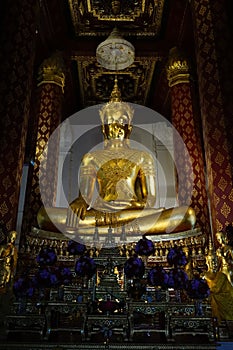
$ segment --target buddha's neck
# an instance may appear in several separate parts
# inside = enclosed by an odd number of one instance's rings
[[[105,149],[118,149],[129,148],[128,140],[122,140],[124,141],[116,139],[115,139],[111,139],[107,141],[105,145]]]

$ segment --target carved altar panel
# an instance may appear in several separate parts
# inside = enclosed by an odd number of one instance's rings
[[[123,0],[119,1],[115,0],[69,0],[69,7],[73,25],[76,36],[93,36],[108,35],[114,26],[120,26],[123,35],[127,35],[157,37],[160,30],[164,4],[164,0],[140,0],[136,1],[132,0]]]
[[[73,58],[77,63],[78,72],[81,96],[83,105],[88,106],[108,102],[113,88],[115,75],[117,75],[118,83],[122,96],[123,101],[131,102],[143,105],[146,103],[153,74],[157,63],[160,59],[160,57],[136,57],[134,63],[123,71],[109,71],[100,66],[97,62],[95,56],[74,56]]]

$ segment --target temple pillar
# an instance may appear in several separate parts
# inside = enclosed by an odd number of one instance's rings
[[[198,224],[205,233],[210,234],[208,203],[205,180],[204,164],[204,160],[201,142],[201,135],[199,127],[200,124],[198,111],[195,109],[196,101],[190,73],[189,63],[183,54],[176,48],[171,48],[167,68],[167,72],[168,84],[170,88],[172,113],[172,123],[175,129],[179,133],[174,132],[174,155],[176,164],[176,168],[178,176],[177,191],[178,201],[179,205],[189,205],[195,210]]]
[[[65,82],[64,65],[63,59],[60,53],[56,53],[42,62],[38,72],[37,103],[36,119],[38,120],[37,127],[36,144],[35,151],[34,164],[31,176],[31,182],[28,186],[29,197],[26,204],[27,208],[25,215],[27,223],[31,226],[36,224],[36,218],[38,210],[42,205],[51,207],[55,205],[57,188],[59,149],[59,131],[55,137],[50,137],[62,121],[62,111],[64,87]],[[43,190],[43,198],[40,197]]]
[[[6,226],[8,230],[16,230],[17,215],[19,196],[25,151],[25,147],[29,116],[30,102],[33,79],[33,72],[37,31],[38,3],[33,0],[17,0],[7,2],[3,19],[2,27],[3,29],[0,34],[0,45],[1,49],[0,58],[0,71],[1,75],[0,88],[0,147],[1,151],[0,160],[0,192],[1,196],[0,205],[0,219]]]
[[[233,136],[232,119],[233,101],[232,97],[233,85],[233,66],[232,33],[230,33],[230,25],[226,9],[226,2],[214,0],[192,0],[191,4],[193,19],[195,43],[200,102],[206,162],[206,169],[211,210],[212,226],[214,233],[223,229],[229,224],[233,222]]]

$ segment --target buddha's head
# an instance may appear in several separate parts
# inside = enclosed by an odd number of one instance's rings
[[[220,245],[224,245],[228,243],[228,241],[226,233],[222,231],[218,232],[216,234],[217,241],[218,241]]]
[[[101,108],[99,112],[102,124],[102,132],[104,136],[105,140],[120,140],[122,141],[129,138],[132,128],[131,123],[134,111],[132,107],[127,103],[121,101],[121,95],[117,83],[117,78],[115,78],[115,82],[110,101]]]
[[[15,241],[17,237],[17,232],[15,231],[10,231],[9,233],[9,237],[8,238],[9,242],[13,244]]]

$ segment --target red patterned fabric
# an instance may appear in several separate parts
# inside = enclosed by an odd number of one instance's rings
[[[197,218],[197,222],[205,233],[209,233],[209,220],[207,195],[205,185],[204,163],[200,140],[199,126],[195,121],[196,117],[193,110],[193,105],[191,91],[191,87],[189,83],[179,83],[171,88],[172,108],[172,122],[182,139],[174,138],[174,150],[176,161],[177,171],[179,175],[178,192],[179,205],[190,205],[195,210]],[[187,149],[184,152],[183,141]],[[190,190],[192,195],[190,196]]]
[[[232,153],[232,116],[232,106],[232,90],[228,89],[233,83],[228,84],[232,70],[232,63],[228,73],[229,77],[227,77],[226,70],[222,68],[225,61],[229,68],[229,53],[226,52],[227,44],[232,45],[232,38],[229,42],[229,35],[222,29],[226,27],[226,17],[224,11],[224,2],[215,0],[192,0],[195,32],[197,67],[198,73],[201,110],[207,168],[208,188],[210,199],[212,223],[214,232],[221,230],[228,224],[233,222],[233,190]],[[221,34],[221,43],[219,43],[219,37]],[[221,33],[217,32],[222,28]]]
[[[40,191],[43,186],[43,192],[46,196],[43,201],[43,205],[51,207],[54,206],[56,198],[57,180],[58,152],[59,138],[56,138],[55,142],[46,154],[47,158],[43,157],[46,155],[44,152],[48,141],[51,135],[61,122],[61,110],[63,98],[62,88],[61,87],[51,83],[45,83],[40,86],[39,99],[40,99],[38,115],[38,122],[37,135],[36,148],[35,161],[32,179],[30,206],[31,215],[33,219],[33,223],[35,223],[35,219],[38,211],[42,204]],[[39,184],[39,172],[42,171],[42,176]],[[43,168],[45,172],[43,176]]]
[[[4,25],[4,31],[1,32],[0,43],[1,50],[0,65],[1,80],[0,85],[0,131],[1,135],[0,140],[1,153],[0,158],[0,192],[1,196],[0,205],[0,218],[6,225],[9,230],[14,230],[16,226],[18,206],[19,192],[24,158],[26,137],[28,122],[33,73],[33,66],[35,53],[36,11],[37,3],[33,0],[20,0],[8,3],[6,7],[6,13]]]

